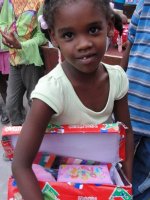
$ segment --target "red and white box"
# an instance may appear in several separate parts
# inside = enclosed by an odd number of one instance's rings
[[[84,126],[80,125],[74,125],[72,126],[66,125],[58,127],[53,126],[48,129],[47,130],[40,148],[38,152],[46,152],[50,154],[55,155],[71,157],[79,159],[90,160],[103,163],[108,164],[111,177],[113,184],[82,184],[66,182],[47,182],[39,181],[40,186],[42,191],[45,191],[48,187],[48,190],[53,197],[49,199],[70,200],[68,199],[75,200],[132,200],[132,186],[125,176],[121,169],[119,162],[124,160],[125,158],[126,127],[122,123],[118,122],[118,123],[109,124],[89,125]],[[20,133],[21,127],[4,127],[2,131],[2,144],[7,155],[11,160],[13,157],[13,151],[16,144],[19,133]],[[19,193],[15,180],[11,176],[8,182],[8,200],[14,200]]]

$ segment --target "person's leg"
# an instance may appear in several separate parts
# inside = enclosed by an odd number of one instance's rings
[[[133,195],[134,195],[133,199],[136,200],[146,200],[150,199],[150,137],[142,136],[141,138],[138,146],[135,153],[133,165]],[[138,135],[137,137],[139,137]]]
[[[7,83],[8,75],[3,75],[1,72],[0,74],[0,93],[2,97],[4,104],[2,105],[2,109],[1,122],[2,124],[6,124],[9,123],[9,119],[6,112],[6,101],[7,91],[6,93],[7,89]]]
[[[10,69],[9,77],[8,81],[7,94],[6,103],[6,107],[9,117],[10,121],[13,126],[22,125],[22,123],[24,122],[24,118],[23,111],[24,113],[23,101],[23,97],[25,92],[25,88],[22,81],[21,72],[21,67],[23,66],[19,66],[15,67],[11,66]]]
[[[44,68],[42,67],[38,67],[32,64],[33,65],[29,65],[23,68],[22,73],[22,77],[24,84],[26,88],[26,96],[28,101],[29,107],[31,104],[30,96],[32,91],[34,90],[35,86],[40,78],[44,75]]]
[[[7,88],[7,81],[8,75],[4,75],[0,73],[0,92],[3,99],[4,103],[6,103],[6,98],[7,92],[6,94]]]

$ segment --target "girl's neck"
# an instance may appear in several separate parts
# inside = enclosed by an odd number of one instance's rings
[[[94,81],[101,76],[102,76],[104,68],[102,64],[100,63],[96,70],[95,71],[90,73],[86,73],[82,72],[71,66],[70,65],[70,64],[65,61],[62,63],[62,67],[64,72],[68,78],[71,82],[86,83],[86,84]]]

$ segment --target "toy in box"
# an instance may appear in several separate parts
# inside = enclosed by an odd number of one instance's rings
[[[112,183],[110,172],[109,172],[107,164],[91,165],[73,165],[75,164],[69,165],[65,164],[60,166],[58,171],[57,182],[64,182],[77,183],[84,184],[82,183],[89,184],[109,184],[113,184],[113,181]]]
[[[44,195],[45,199],[75,200],[116,200],[120,199],[127,200],[132,200],[132,187],[130,183],[126,178],[121,169],[119,162],[125,159],[125,149],[126,127],[122,124],[118,122],[113,124],[105,124],[80,126],[72,126],[66,125],[58,127],[52,127],[47,130],[40,148],[38,152],[42,154],[45,152],[52,155],[53,160],[56,155],[67,157],[73,161],[71,167],[69,162],[65,165],[67,168],[74,167],[78,168],[76,164],[81,164],[85,164],[83,172],[80,167],[78,173],[82,171],[85,176],[85,168],[88,164],[88,161],[90,161],[90,168],[92,161],[96,163],[95,167],[99,167],[103,165],[108,167],[109,173],[111,179],[110,182],[106,183],[97,182],[93,183],[88,183],[80,181],[75,182],[66,180],[60,181],[65,177],[61,173],[65,171],[60,170],[59,181],[48,180],[44,181],[37,177],[39,180],[40,187]],[[13,158],[13,150],[15,146],[21,127],[5,127],[2,132],[2,144],[6,153],[10,157],[8,158]],[[14,200],[21,197],[14,179],[11,176],[8,183],[8,200]],[[50,159],[46,159],[47,163],[45,165],[49,166]],[[59,168],[62,169],[62,164]],[[39,159],[36,157],[35,161]],[[60,173],[62,176],[61,178]],[[66,179],[66,173],[65,176]]]

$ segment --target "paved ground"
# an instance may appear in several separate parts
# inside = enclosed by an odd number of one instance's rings
[[[1,143],[0,144],[0,200],[7,200],[7,183],[8,179],[11,174],[11,162],[9,161],[4,161],[3,158],[3,149]],[[1,112],[2,100],[0,96],[0,98],[0,119],[1,117]],[[0,121],[0,140],[1,138],[1,131],[3,126]]]

